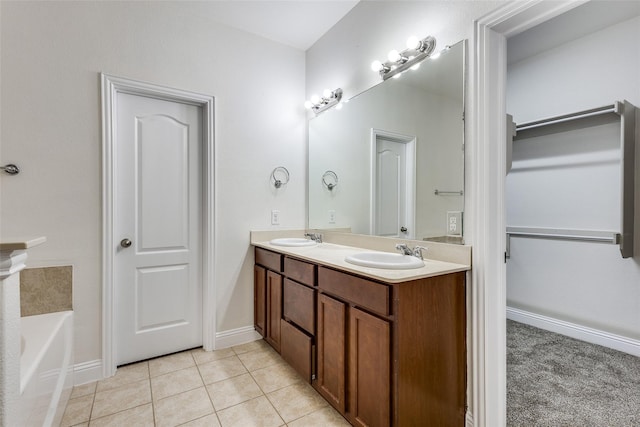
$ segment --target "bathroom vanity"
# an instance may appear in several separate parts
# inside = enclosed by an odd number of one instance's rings
[[[255,328],[276,351],[335,408],[354,426],[405,426],[414,425],[463,426],[465,417],[466,369],[466,343],[465,272],[470,265],[425,259],[425,267],[407,270],[388,270],[351,265],[343,261],[345,257],[362,249],[325,242],[314,247],[294,248],[274,246],[267,242],[254,242],[255,250],[254,304]]]

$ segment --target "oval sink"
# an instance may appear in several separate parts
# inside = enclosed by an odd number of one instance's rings
[[[363,252],[345,257],[345,261],[360,266],[384,269],[409,269],[424,267],[424,262],[418,258],[413,256],[394,253],[378,252]]]
[[[270,241],[269,243],[276,246],[299,247],[310,246],[314,246],[318,243],[312,240],[304,238],[278,238]]]

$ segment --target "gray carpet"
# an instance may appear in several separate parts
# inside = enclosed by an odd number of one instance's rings
[[[556,426],[581,427],[585,426],[628,427],[640,427],[640,358],[603,347],[583,342],[516,322],[507,321],[507,426],[519,427]]]

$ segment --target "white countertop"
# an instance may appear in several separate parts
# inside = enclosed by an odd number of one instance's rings
[[[266,241],[255,241],[251,243],[255,246],[316,263],[322,265],[335,268],[370,278],[390,283],[397,283],[447,274],[457,272],[470,270],[470,265],[460,264],[424,258],[425,267],[402,270],[395,270],[363,267],[346,262],[344,257],[362,252],[376,252],[372,250],[329,243],[322,243],[315,246],[299,247],[291,247],[275,246]]]

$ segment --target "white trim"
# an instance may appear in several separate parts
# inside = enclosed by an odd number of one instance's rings
[[[587,342],[599,345],[640,357],[640,340],[636,340],[604,331],[591,328],[577,324],[534,313],[519,309],[507,307],[507,319],[513,320],[518,322]]]
[[[576,1],[551,2],[540,0],[530,0],[508,3],[474,22],[474,30],[470,63],[471,74],[470,107],[470,129],[472,129],[468,153],[469,174],[465,176],[468,200],[470,224],[465,240],[473,246],[472,260],[471,307],[472,395],[471,410],[474,423],[479,427],[498,427],[506,425],[506,270],[504,262],[505,242],[505,193],[504,188],[506,161],[506,37],[517,34],[556,16],[583,3]]]
[[[405,200],[409,203],[409,208],[405,208],[405,216],[406,224],[410,231],[406,237],[410,239],[415,238],[415,232],[416,222],[415,218],[416,202],[416,163],[417,137],[400,134],[375,128],[372,128],[370,139],[370,170],[371,174],[370,179],[370,235],[376,235],[375,229],[376,213],[376,198],[375,185],[377,173],[377,146],[378,136],[392,140],[401,143],[406,144],[405,173]]]
[[[203,349],[212,351],[215,347],[216,316],[214,272],[215,248],[215,152],[214,129],[214,97],[207,95],[132,80],[101,73],[102,117],[102,216],[103,220],[102,241],[102,288],[103,292],[102,313],[102,345],[103,377],[109,377],[115,374],[115,342],[113,324],[114,316],[113,255],[112,250],[114,243],[113,233],[114,179],[114,125],[115,101],[117,93],[125,93],[190,104],[200,106],[203,111],[203,214],[202,275],[203,281],[202,298],[203,304],[202,317]]]
[[[104,378],[103,373],[103,368],[101,359],[94,360],[80,363],[73,365],[73,375],[74,385],[81,385],[100,380]]]
[[[255,331],[254,326],[249,326],[225,331],[216,334],[216,339],[217,349],[221,349],[243,344],[261,339],[263,339],[261,335]]]

